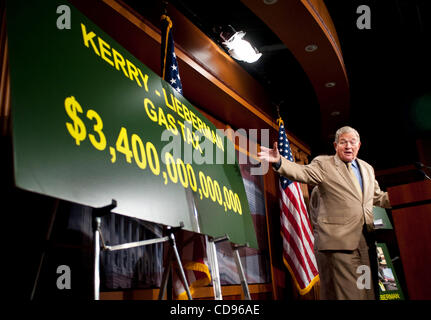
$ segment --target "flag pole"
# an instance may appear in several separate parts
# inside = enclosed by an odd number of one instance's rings
[[[164,0],[162,1],[161,2],[161,15],[167,15],[168,1]]]

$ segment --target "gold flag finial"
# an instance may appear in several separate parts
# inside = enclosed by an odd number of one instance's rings
[[[284,127],[284,122],[281,117],[280,115],[279,118],[278,117],[277,122],[278,126],[279,126],[283,125]]]
[[[280,104],[284,101],[281,101],[280,103],[276,105],[276,108],[278,117],[276,121],[278,125],[279,126],[284,125],[284,123],[281,117],[280,112],[280,106],[279,108]]]

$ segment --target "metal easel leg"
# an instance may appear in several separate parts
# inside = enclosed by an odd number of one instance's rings
[[[222,295],[220,279],[220,275],[218,261],[217,256],[216,245],[217,243],[229,240],[228,235],[220,238],[214,238],[205,236],[207,247],[207,251],[208,261],[210,265],[211,270],[211,274],[215,300],[223,300]]]
[[[93,237],[94,245],[94,300],[100,300],[100,240],[101,234],[100,230],[101,226],[101,217],[111,213],[111,210],[117,206],[117,202],[113,199],[111,205],[106,206],[101,208],[97,208],[93,210],[93,229],[94,239]]]
[[[101,218],[96,216],[95,221],[96,226],[94,232],[94,294],[94,300],[99,300],[100,298],[100,231],[99,233],[101,222]]]
[[[189,288],[185,274],[181,261],[176,244],[175,236],[175,232],[180,229],[185,225],[181,222],[179,227],[171,228],[173,227],[167,227],[167,231],[169,240],[169,247],[167,257],[165,261],[164,272],[162,278],[161,287],[159,293],[158,300],[163,300],[165,294],[168,281],[170,273],[172,268],[171,264],[174,255],[178,266],[179,271],[179,275],[182,281],[186,291],[189,300],[192,300],[192,296]]]
[[[237,268],[245,298],[245,300],[251,300],[251,296],[249,290],[245,274],[243,268],[238,250],[245,246],[240,246],[233,244],[231,244],[233,253],[234,254],[234,258]]]
[[[169,277],[170,275],[171,268],[172,254],[172,250],[169,246],[167,256],[165,262],[164,270],[162,278],[161,285],[159,293],[158,300],[163,300],[165,295]]]
[[[54,205],[54,206],[51,217],[50,222],[46,236],[45,240],[47,245],[51,238],[52,231],[56,217],[59,205],[60,200],[56,198]],[[33,287],[30,298],[31,302],[34,298],[34,297],[38,284],[40,275],[47,249],[45,248],[42,253],[35,279]]]
[[[174,234],[172,231],[169,235],[170,239],[170,244],[174,253],[177,263],[179,270],[179,274],[183,283],[184,286],[189,300],[193,300],[187,281],[183,267],[181,261],[177,248]]]

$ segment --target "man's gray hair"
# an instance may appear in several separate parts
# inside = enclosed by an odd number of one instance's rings
[[[338,143],[340,135],[347,133],[351,133],[352,132],[357,136],[358,142],[360,141],[360,137],[358,131],[353,128],[349,126],[344,126],[336,131],[335,138],[335,142]]]

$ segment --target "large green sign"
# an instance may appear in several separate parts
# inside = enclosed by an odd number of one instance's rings
[[[184,222],[184,229],[214,236],[228,235],[233,243],[248,243],[252,248],[258,246],[238,163],[228,164],[226,152],[234,149],[230,141],[221,133],[186,100],[159,77],[66,1],[13,1],[7,3],[8,34],[10,59],[15,175],[16,185],[20,188],[95,207],[105,206],[115,199],[119,205],[113,212],[175,227]],[[69,16],[71,21],[70,29],[66,21]]]

